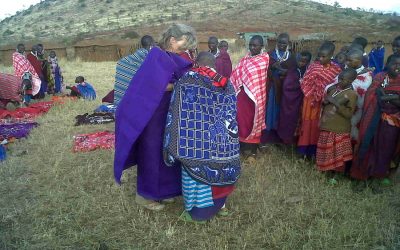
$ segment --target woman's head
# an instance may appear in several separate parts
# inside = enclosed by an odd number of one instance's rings
[[[387,63],[387,67],[389,76],[393,78],[397,77],[400,73],[400,56],[399,54],[395,54],[390,57],[388,62]]]
[[[337,54],[336,54],[335,58],[336,62],[340,63],[338,64],[343,64],[343,66],[346,62],[346,53],[341,51]]]
[[[318,51],[318,56],[317,56],[319,61],[322,65],[326,65],[330,63],[331,61],[331,59],[335,50],[335,46],[332,42],[328,41],[325,41],[320,47]]]
[[[341,88],[345,88],[351,85],[353,81],[357,78],[357,74],[356,70],[355,70],[351,68],[346,68],[348,69],[345,69],[339,74],[338,79],[338,84]]]
[[[286,51],[288,47],[289,43],[289,38],[290,40],[288,33],[282,33],[278,36],[277,41],[277,47],[279,51]]]
[[[303,68],[307,66],[310,62],[312,58],[312,54],[308,51],[301,51],[303,52],[299,53],[296,59],[297,63],[297,65],[299,68]]]
[[[50,58],[55,58],[56,56],[55,50],[54,52],[52,49],[52,52],[51,50],[49,54]]]
[[[368,40],[366,38],[362,37],[357,37],[353,40],[353,44],[358,44],[362,46],[362,50],[364,51],[368,43]]]
[[[397,54],[400,55],[400,36],[398,36],[393,40],[392,45],[393,54]]]
[[[350,68],[357,69],[362,66],[363,52],[363,51],[356,49],[351,49],[346,55],[346,65]]]
[[[182,24],[173,24],[162,34],[161,39],[159,43],[160,47],[171,52],[177,53],[181,53],[187,50],[191,49],[195,49],[197,45],[197,40],[195,35],[195,31],[192,27]]]
[[[229,46],[227,41],[223,40],[219,42],[218,47],[220,50],[228,51]]]
[[[263,38],[259,35],[254,35],[250,40],[249,45],[249,49],[252,56],[254,56],[260,54],[264,46],[264,42]]]
[[[21,54],[24,54],[25,52],[25,48],[24,44],[21,43],[17,45],[17,47],[16,51]]]

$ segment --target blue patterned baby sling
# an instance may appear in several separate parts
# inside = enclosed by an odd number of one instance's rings
[[[236,182],[240,175],[240,163],[238,129],[236,118],[236,98],[234,89],[229,82],[225,88],[219,88],[214,86],[210,78],[203,76],[198,73],[190,71],[183,76],[176,84],[171,99],[166,125],[164,140],[164,159],[167,165],[172,165],[178,160],[193,179],[209,185],[218,186],[230,185]]]

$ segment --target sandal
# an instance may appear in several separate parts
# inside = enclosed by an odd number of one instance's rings
[[[385,178],[382,180],[381,180],[380,184],[383,186],[388,187],[386,186],[391,186],[392,184],[393,183],[389,180],[391,179]]]
[[[221,208],[220,210],[217,214],[222,217],[226,217],[230,215],[231,215],[231,214],[227,208],[225,207]]]
[[[149,203],[145,205],[141,205],[147,209],[154,211],[160,211],[164,209],[165,207],[165,205],[154,201],[154,202]]]
[[[175,203],[176,199],[175,201],[175,198],[167,198],[169,199],[164,199],[160,201],[163,203],[170,204]]]
[[[185,211],[179,216],[179,220],[190,223],[201,224],[206,224],[206,221],[204,220],[193,220],[193,219],[190,214],[186,211]]]
[[[140,205],[146,208],[147,209],[154,211],[159,211],[165,208],[165,205],[153,200],[148,200],[137,194],[135,198],[135,202],[139,205]]]

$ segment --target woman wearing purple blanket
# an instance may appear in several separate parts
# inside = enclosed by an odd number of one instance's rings
[[[124,170],[137,164],[137,184],[136,203],[150,210],[159,211],[165,207],[164,203],[172,202],[174,197],[181,195],[181,166],[167,167],[163,159],[163,137],[167,113],[174,82],[192,67],[191,63],[177,55],[187,50],[195,48],[197,44],[194,29],[182,24],[173,24],[163,34],[159,44],[161,48],[154,47],[150,52],[132,80],[116,111],[116,140],[114,164],[114,176],[117,183],[121,184],[121,177]]]

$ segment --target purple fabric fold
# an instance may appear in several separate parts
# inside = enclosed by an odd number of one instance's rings
[[[35,121],[31,123],[20,123],[8,124],[0,125],[0,139],[6,139],[14,137],[18,139],[21,138],[27,137],[29,133],[32,129],[38,125]]]
[[[299,78],[299,74],[296,69],[292,70],[289,70],[285,79],[282,87],[283,89],[282,94],[280,114],[277,131],[277,133],[281,139],[285,144],[292,144],[296,143],[295,136],[295,132],[299,122],[303,98],[303,94],[300,85]]]
[[[191,68],[192,64],[179,56],[173,53],[166,52],[156,47],[151,50],[143,63],[133,78],[116,111],[116,126],[115,131],[116,135],[114,163],[114,176],[117,183],[121,183],[120,179],[124,170],[136,164],[137,158],[137,150],[136,143],[139,137],[152,118],[161,101],[168,83],[173,82],[180,78],[183,74]]]

